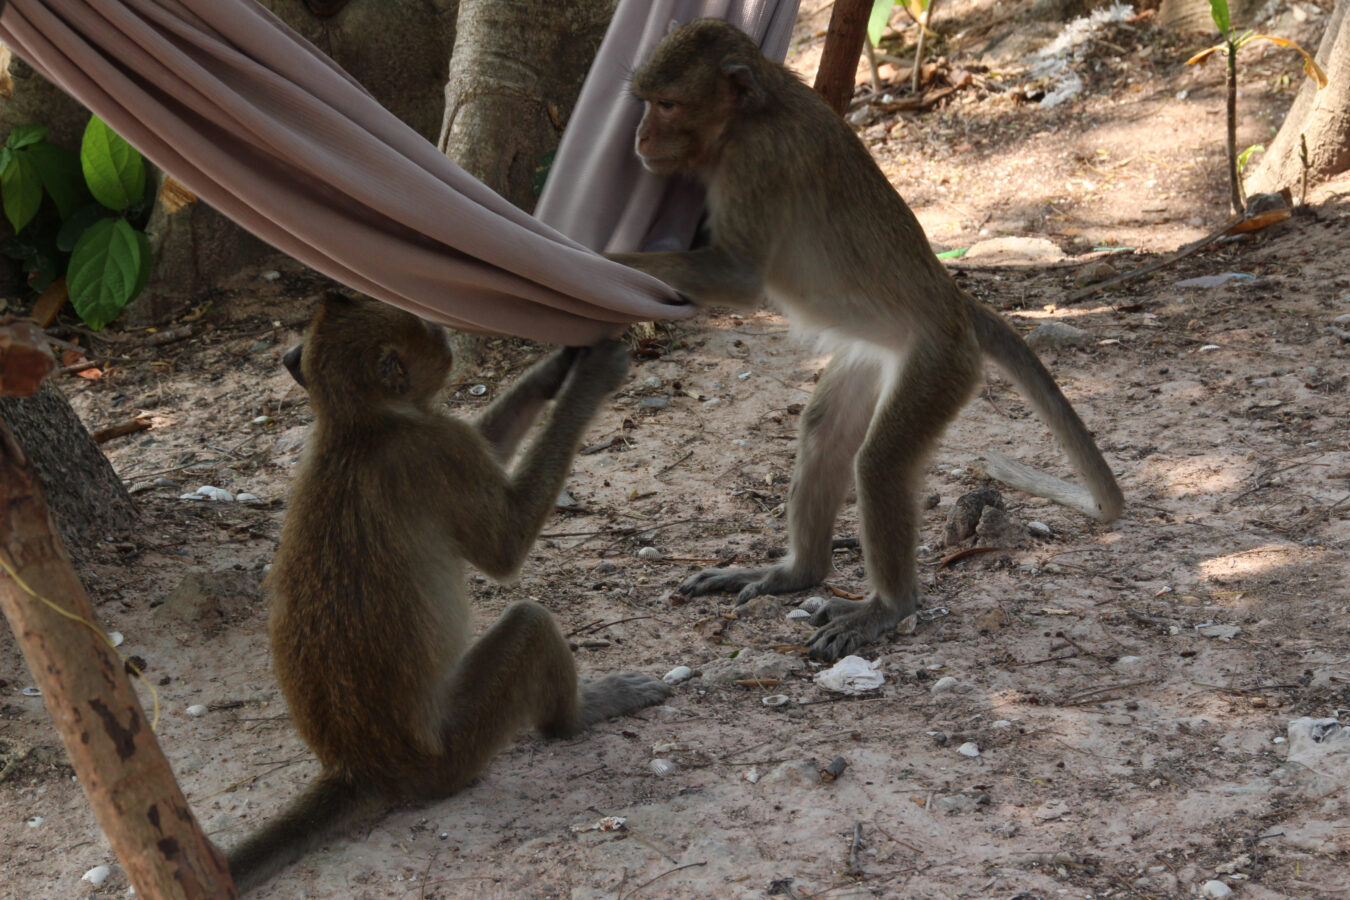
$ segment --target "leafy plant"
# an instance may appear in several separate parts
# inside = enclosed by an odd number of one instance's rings
[[[1292,41],[1281,37],[1256,33],[1250,29],[1239,36],[1232,24],[1227,0],[1210,0],[1211,15],[1224,40],[1220,43],[1206,49],[1187,60],[1187,65],[1202,64],[1217,52],[1225,52],[1227,60],[1227,131],[1226,142],[1230,187],[1230,199],[1234,212],[1241,215],[1246,209],[1239,173],[1254,148],[1249,148],[1239,157],[1236,146],[1236,57],[1239,50],[1257,40],[1265,40],[1297,51],[1302,55],[1305,74],[1317,83],[1319,90],[1327,87],[1327,76],[1308,52]]]
[[[99,329],[111,322],[144,287],[149,277],[152,256],[147,238],[141,228],[154,199],[141,154],[95,116],[86,126],[79,155],[46,141],[47,126],[27,125],[14,127],[0,150],[0,200],[14,235],[0,242],[0,252],[21,262],[34,291],[41,292],[64,274],[73,307],[90,328]]]

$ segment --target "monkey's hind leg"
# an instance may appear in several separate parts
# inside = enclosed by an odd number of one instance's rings
[[[762,594],[787,593],[803,590],[821,582],[832,571],[832,534],[836,517],[852,478],[852,460],[865,436],[876,405],[882,375],[880,366],[871,360],[841,352],[826,368],[802,417],[797,458],[789,490],[788,515],[789,554],[777,564],[761,568],[707,569],[686,579],[678,590],[689,597],[718,592],[738,592],[737,603],[742,604]]]
[[[551,614],[537,602],[521,601],[511,604],[458,663],[451,682],[443,735],[442,771],[434,775],[436,793],[451,794],[480,773],[492,757],[523,725],[532,725],[548,737],[571,736],[597,721],[656,703],[672,691],[661,681],[639,673],[619,673],[579,685],[571,651]]]
[[[841,598],[830,599],[810,620],[820,627],[808,642],[810,657],[830,661],[849,655],[892,629],[917,608],[916,552],[921,516],[918,497],[924,465],[948,424],[965,404],[977,381],[979,360],[975,347],[958,344],[948,352],[916,353],[906,360],[873,419],[856,464],[858,507],[865,564],[874,592],[862,603]]]

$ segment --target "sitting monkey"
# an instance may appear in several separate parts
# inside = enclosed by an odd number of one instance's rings
[[[463,568],[466,561],[500,581],[516,574],[558,497],[584,431],[600,404],[622,382],[628,367],[626,347],[615,341],[556,351],[526,373],[471,426],[436,409],[452,359],[445,330],[386,304],[327,295],[300,345],[287,354],[286,365],[308,391],[314,419],[294,482],[279,549],[265,583],[271,602],[269,629],[276,674],[296,728],[322,764],[321,774],[286,809],[228,853],[231,874],[243,893],[350,823],[401,801],[442,798],[461,789],[522,726],[532,725],[548,736],[570,736],[600,720],[653,704],[671,692],[665,684],[640,673],[622,673],[580,683],[568,645],[550,613],[533,601],[512,603],[478,641],[472,642]],[[502,466],[542,407],[556,396],[553,413],[518,465],[509,474]]]

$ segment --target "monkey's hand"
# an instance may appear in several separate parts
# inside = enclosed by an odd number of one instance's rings
[[[591,345],[578,348],[569,348],[576,353],[562,391],[571,394],[582,394],[588,396],[603,396],[614,392],[623,382],[630,366],[630,356],[626,342],[615,339],[603,339]]]

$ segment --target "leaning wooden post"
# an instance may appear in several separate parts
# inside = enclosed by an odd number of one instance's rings
[[[38,478],[7,427],[0,421],[0,577],[0,603],[93,810],[139,897],[151,900],[232,900],[237,897],[224,858],[202,833],[160,749],[120,659],[98,630],[94,610],[55,531]],[[30,396],[52,364],[41,343],[41,333],[26,323],[0,323],[0,394]]]
[[[866,35],[866,29],[873,4],[872,0],[836,0],[829,23],[821,59],[813,88],[841,115],[845,113],[854,91],[857,67]]]

